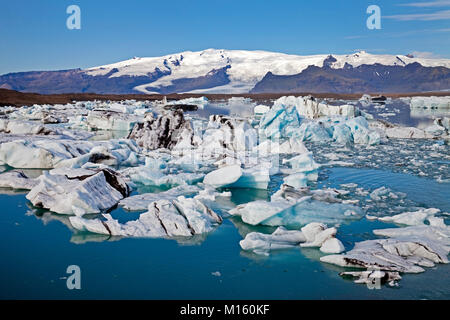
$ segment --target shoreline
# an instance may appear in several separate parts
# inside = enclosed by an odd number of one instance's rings
[[[164,95],[160,94],[107,94],[85,93],[49,94],[50,95],[34,93],[22,92],[6,89],[0,89],[0,106],[12,106],[19,107],[36,104],[47,104],[51,105],[72,103],[74,101],[89,101],[93,100],[108,101],[137,100],[137,101],[154,100],[162,100],[164,96],[169,100],[178,100],[188,98],[196,98],[204,96],[211,101],[217,101],[226,100],[232,97],[237,97],[248,98],[260,103],[277,99],[283,96],[304,96],[311,95],[316,98],[323,99],[325,98],[332,99],[355,100],[361,98],[364,93],[357,94],[315,93],[308,92],[294,93],[263,93],[253,94],[249,93],[235,94],[198,94],[184,93],[180,94],[176,93]],[[440,92],[423,92],[401,93],[368,93],[372,96],[382,95],[391,98],[395,98],[421,96],[450,96],[450,91]]]

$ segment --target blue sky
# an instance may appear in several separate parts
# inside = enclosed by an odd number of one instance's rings
[[[415,52],[422,55],[450,58],[450,0],[374,0],[370,1],[360,0],[307,1],[303,0],[240,0],[206,0],[170,1],[148,0],[107,1],[103,0],[38,0],[0,0],[0,74],[23,71],[83,68],[115,62],[137,56],[158,56],[188,50],[194,51],[210,48],[266,50],[296,54],[345,53],[361,50],[381,54],[385,53],[404,54]],[[381,8],[382,20],[382,30],[369,30],[366,26],[367,15],[366,10],[369,5],[377,5]],[[66,26],[67,15],[66,8],[73,3],[81,8],[81,30],[68,30]]]

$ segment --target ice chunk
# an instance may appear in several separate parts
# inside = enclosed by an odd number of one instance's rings
[[[149,193],[139,194],[129,197],[122,199],[118,204],[125,209],[131,211],[137,211],[146,210],[151,202],[159,200],[173,200],[180,196],[193,196],[200,191],[200,187],[189,185],[183,185],[168,190],[163,192],[157,193]]]
[[[266,234],[255,232],[248,233],[244,239],[240,241],[240,245],[243,250],[252,250],[256,252],[267,252],[271,250],[282,249],[288,248],[299,245],[302,241],[303,242],[307,241],[301,231],[295,230],[288,230],[283,227],[279,227],[271,234]]]
[[[282,143],[278,141],[268,140],[268,139],[262,142],[256,147],[252,151],[256,153],[261,157],[277,154],[294,154],[307,153],[308,151],[306,147],[304,146],[303,142],[298,139],[290,138]]]
[[[193,133],[191,125],[184,117],[182,110],[177,110],[172,112],[168,112],[155,118],[150,114],[146,116],[145,122],[136,124],[133,128],[129,136],[130,139],[135,139],[139,146],[147,150],[153,150],[163,148],[172,149],[179,143],[185,145],[192,145],[193,141]]]
[[[450,227],[446,226],[437,227],[424,225],[401,228],[397,228],[374,230],[374,234],[393,238],[383,239],[369,240],[357,243],[353,249],[345,254],[325,256],[320,259],[323,262],[330,263],[345,267],[354,267],[375,270],[412,273],[418,273],[424,271],[423,267],[432,267],[436,263],[448,263],[448,255],[450,251]]]
[[[314,160],[311,152],[307,152],[294,157],[288,160],[284,159],[282,163],[286,163],[290,164],[291,168],[290,172],[294,172],[287,176],[283,179],[284,183],[293,187],[297,188],[306,187],[308,181],[316,181],[318,177],[318,168],[320,167]]]
[[[23,140],[22,139],[0,144],[0,163],[5,163],[14,168],[49,169],[57,167],[80,167],[87,162],[98,163],[104,163],[108,165],[117,165],[126,163],[133,164],[137,164],[139,160],[136,154],[139,148],[129,140],[122,139],[118,140],[102,141],[82,141],[66,139],[53,139]]]
[[[53,175],[46,172],[37,179],[38,184],[32,188],[26,197],[34,206],[45,208],[57,213],[64,214],[74,214],[74,208],[79,208],[86,213],[97,213],[104,212],[116,205],[120,200],[129,195],[130,189],[121,176],[109,168],[97,171],[91,171],[91,175],[73,176],[69,177],[65,175],[61,175],[57,174]]]
[[[248,233],[244,240],[240,241],[240,245],[243,250],[251,250],[257,253],[266,253],[271,250],[288,248],[299,245],[303,247],[320,247],[321,252],[330,253],[339,253],[343,251],[343,245],[339,240],[335,238],[336,230],[335,228],[327,228],[326,225],[318,223],[310,223],[300,230],[288,230],[283,227],[278,227],[271,235],[255,232]]]
[[[341,203],[329,203],[312,199],[306,199],[285,210],[281,211],[260,222],[260,224],[274,226],[282,225],[295,227],[307,224],[311,222],[318,221],[328,224],[337,224],[347,220],[351,220],[360,219],[363,215],[361,209],[353,205]]]
[[[258,105],[254,107],[254,112],[256,115],[260,115],[264,114],[270,110],[270,107],[263,105]]]
[[[448,97],[439,97],[434,96],[430,97],[413,97],[411,98],[410,107],[413,108],[437,109],[450,109],[450,98]]]
[[[239,205],[235,208],[228,212],[232,215],[239,215],[244,222],[253,225],[257,225],[278,213],[290,208],[294,205],[287,201],[279,200],[281,201],[273,201],[269,202],[261,200],[250,202],[245,204]]]
[[[105,130],[130,131],[139,120],[140,118],[122,111],[127,111],[127,106],[120,105],[125,109],[121,110],[114,110],[114,106],[120,106],[116,104],[114,104],[112,110],[95,110],[89,111],[88,115],[86,119],[86,124],[90,130]]]
[[[238,165],[227,166],[223,167],[211,172],[206,175],[203,181],[206,185],[214,186],[215,188],[227,186],[237,182],[242,175],[242,168]]]
[[[150,168],[145,166],[139,166],[125,169],[121,171],[123,175],[129,177],[134,183],[138,183],[143,185],[150,186],[171,187],[181,185],[194,184],[201,181],[204,177],[204,174],[200,173],[189,173],[183,172],[171,174],[166,174],[164,170]]]
[[[287,226],[298,227],[316,221],[333,224],[339,223],[346,220],[358,219],[362,217],[362,213],[360,209],[352,205],[340,203],[330,203],[312,199],[311,196],[304,196],[297,199],[289,200],[279,197],[275,198],[270,202],[259,200],[240,205],[228,212],[233,215],[239,215],[245,223],[255,225],[259,224],[273,226]]]
[[[364,117],[360,116],[352,119],[350,119],[344,123],[351,129],[353,140],[355,144],[366,144],[370,145],[379,144],[381,138],[378,132],[369,129],[369,125],[367,121]]]
[[[36,179],[32,179],[28,177],[22,172],[13,170],[8,172],[0,173],[0,188],[8,188],[17,189],[30,190],[37,185],[38,181]]]
[[[203,134],[200,148],[205,151],[209,150],[210,154],[216,152],[222,149],[226,149],[233,152],[244,151],[250,151],[256,146],[258,138],[256,130],[245,120],[235,119],[226,116],[216,115],[210,116],[207,128]]]
[[[332,253],[337,254],[342,252],[346,250],[345,249],[342,243],[339,239],[335,238],[329,238],[324,242],[320,248],[320,252],[321,251],[325,253]]]
[[[266,190],[270,181],[270,167],[264,164],[261,164],[253,167],[242,169],[242,174],[237,181],[228,186],[231,188],[240,188],[261,189]]]
[[[70,221],[73,227],[78,230],[115,236],[134,237],[189,237],[198,234],[212,231],[216,226],[222,222],[222,218],[206,206],[201,201],[191,198],[185,198],[181,196],[174,200],[159,200],[152,203],[148,206],[148,211],[141,214],[137,220],[128,221],[123,225],[109,215],[103,215],[107,220],[93,219],[87,219],[80,217],[71,217]]]
[[[433,208],[429,209],[421,209],[417,211],[413,212],[405,212],[397,215],[378,218],[380,220],[386,222],[393,222],[398,224],[411,225],[409,226],[419,225],[423,225],[425,221],[431,219],[436,214],[441,211],[438,209]]]

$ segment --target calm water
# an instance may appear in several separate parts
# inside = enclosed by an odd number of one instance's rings
[[[36,299],[51,298],[174,299],[390,299],[450,299],[450,265],[439,265],[419,275],[404,275],[398,288],[383,287],[379,290],[369,290],[366,286],[356,284],[338,275],[342,268],[324,264],[317,260],[322,255],[318,249],[295,248],[271,253],[269,257],[250,254],[242,251],[238,243],[246,233],[256,230],[269,232],[274,229],[244,226],[238,219],[228,219],[211,234],[182,243],[173,240],[153,239],[112,239],[86,234],[74,234],[65,223],[65,217],[42,212],[28,213],[30,209],[24,194],[0,195],[0,202],[3,208],[0,220],[0,243],[2,255],[0,262],[0,298],[27,298]],[[333,168],[327,170],[327,178],[318,184],[336,186],[343,183],[355,182],[368,190],[384,185],[403,193],[424,205],[450,211],[450,185],[410,175],[385,171],[366,169]],[[347,249],[351,248],[354,242],[375,237],[369,232],[376,228],[393,227],[389,224],[363,219],[340,227],[338,237],[342,239]],[[68,265],[80,265],[82,275],[82,289],[70,291],[66,288],[65,271]],[[267,197],[267,193],[257,193],[236,189],[231,200],[237,203]],[[211,275],[218,271],[220,276]]]

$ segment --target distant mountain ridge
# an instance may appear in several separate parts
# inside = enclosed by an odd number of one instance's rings
[[[142,58],[135,58],[108,65],[85,69],[75,69],[55,71],[40,71],[13,73],[0,76],[0,88],[45,94],[74,93],[123,94],[148,93],[215,93],[312,92],[349,93],[376,92],[408,92],[437,91],[450,89],[450,59],[429,59],[415,58],[409,55],[373,55],[363,51],[347,55],[320,55],[302,56],[263,51],[227,50],[208,49],[196,52],[189,51],[160,57]]]

